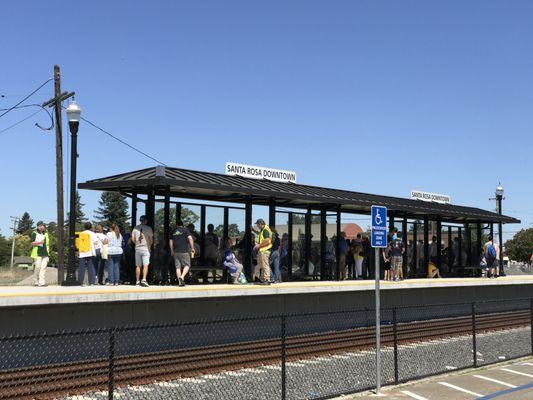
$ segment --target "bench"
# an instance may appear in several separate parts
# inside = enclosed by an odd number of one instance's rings
[[[221,266],[195,265],[191,267],[189,272],[191,275],[194,283],[199,283],[199,278],[202,278],[203,282],[201,283],[209,283],[208,279],[210,271],[212,275],[212,279],[211,283],[223,282],[226,275],[226,269]]]
[[[470,265],[468,266],[455,266],[454,269],[459,277],[480,277],[482,274],[482,268],[479,266],[474,265]]]

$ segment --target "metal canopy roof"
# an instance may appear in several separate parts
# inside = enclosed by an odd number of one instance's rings
[[[477,208],[446,204],[434,203],[395,197],[368,194],[344,190],[323,188],[314,186],[290,183],[281,183],[264,180],[259,180],[220,174],[159,166],[93,180],[78,184],[79,189],[114,191],[125,193],[147,194],[153,191],[159,195],[164,195],[167,189],[172,197],[199,199],[217,201],[245,202],[248,196],[252,196],[254,204],[269,204],[273,201],[278,206],[319,209],[323,207],[334,209],[341,205],[343,212],[348,212],[369,214],[371,205],[384,205],[398,217],[421,218],[425,216],[432,218],[439,217],[448,222],[484,222],[521,223],[517,219]]]

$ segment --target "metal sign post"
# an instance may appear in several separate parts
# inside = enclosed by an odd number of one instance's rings
[[[371,246],[375,248],[375,307],[376,354],[376,394],[380,394],[381,384],[381,370],[380,331],[380,260],[379,249],[387,247],[387,220],[386,222],[387,211],[386,207],[376,206],[371,206],[371,216],[372,220],[371,225]]]

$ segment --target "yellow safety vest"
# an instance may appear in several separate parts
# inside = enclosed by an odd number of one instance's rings
[[[50,255],[50,243],[49,236],[47,231],[46,230],[44,234],[45,238],[45,243],[48,255],[49,257]],[[33,246],[32,249],[31,254],[31,258],[36,259],[38,256],[38,250],[39,246]],[[35,232],[38,233],[40,232]]]
[[[270,241],[269,245],[266,246],[259,249],[259,252],[264,252],[269,251],[272,247],[273,246],[272,239],[272,232],[268,226],[266,224],[265,227],[260,231],[258,241],[259,245],[265,239],[263,235],[265,230],[269,233],[269,237]]]

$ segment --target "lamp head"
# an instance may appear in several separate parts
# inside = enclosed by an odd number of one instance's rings
[[[69,105],[66,110],[67,117],[69,122],[79,122],[81,113],[81,109],[77,104],[75,101],[71,101]]]
[[[501,184],[502,183],[499,183],[497,189],[496,187],[495,195],[496,193],[496,197],[503,197],[504,190]]]

